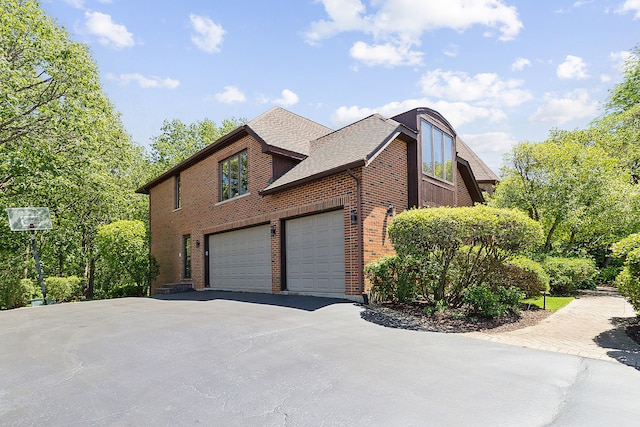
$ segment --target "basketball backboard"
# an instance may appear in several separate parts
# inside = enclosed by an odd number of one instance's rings
[[[6,210],[9,218],[9,222],[11,231],[52,230],[52,224],[49,209],[45,207],[29,207],[27,208],[7,208]]]

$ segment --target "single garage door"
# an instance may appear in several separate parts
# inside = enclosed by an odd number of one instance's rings
[[[270,228],[268,224],[209,236],[209,287],[213,289],[240,291],[263,292],[272,292]]]
[[[324,294],[345,296],[345,288],[344,220],[342,211],[335,211],[326,213],[303,217],[286,221],[286,282],[288,290],[294,292],[320,295]]]

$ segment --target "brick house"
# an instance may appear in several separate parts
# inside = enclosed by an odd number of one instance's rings
[[[151,290],[152,294],[188,287],[256,292],[301,294],[339,297],[360,300],[366,290],[362,270],[368,262],[394,252],[385,230],[395,214],[411,207],[471,205],[483,201],[481,183],[487,189],[499,179],[457,135],[452,126],[436,111],[426,108],[414,109],[389,119],[375,114],[336,131],[280,108],[273,108],[219,139],[137,190],[150,196],[151,251],[160,264],[160,273]]]

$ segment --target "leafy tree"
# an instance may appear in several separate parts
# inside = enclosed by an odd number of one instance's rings
[[[89,287],[87,294],[91,295],[96,258],[95,235],[99,226],[117,219],[141,219],[147,216],[146,199],[133,191],[144,181],[144,171],[148,170],[143,148],[132,144],[111,104],[102,92],[97,69],[86,46],[71,41],[66,31],[43,13],[35,0],[7,0],[0,5],[0,143],[0,204],[7,206],[48,206],[52,214],[55,229],[45,233],[38,233],[38,243],[45,275],[69,276],[84,276]],[[32,276],[33,265],[27,236],[12,232],[3,224],[0,228],[0,280]]]
[[[610,90],[609,100],[606,105],[607,110],[611,113],[618,113],[629,110],[635,106],[640,105],[640,46],[636,46],[631,50],[631,55],[624,65],[624,77],[623,81]]]
[[[221,125],[217,126],[215,122],[205,119],[188,125],[177,119],[170,121],[164,120],[160,135],[152,137],[151,160],[154,166],[154,173],[159,174],[163,172],[189,157],[206,146],[245,123],[246,119],[231,118],[223,120]]]
[[[18,141],[27,137],[34,138],[56,132],[58,119],[74,108],[85,91],[86,85],[90,83],[94,73],[85,73],[89,55],[87,47],[70,40],[66,32],[41,10],[36,0],[4,0],[0,5],[0,94],[0,145],[13,141]]]
[[[157,263],[149,251],[147,232],[143,221],[129,221],[123,220],[100,226],[97,235],[97,248],[102,260],[112,276],[121,280],[120,284],[134,283],[138,289],[139,295],[146,295],[151,281],[157,277],[158,271]]]
[[[597,242],[605,245],[614,242],[636,225],[632,213],[636,209],[637,197],[628,172],[620,168],[617,160],[612,157],[599,145],[589,144],[590,136],[588,132],[578,131],[554,131],[546,142],[538,143],[525,142],[516,145],[507,157],[507,163],[502,172],[505,178],[497,187],[494,195],[489,204],[498,207],[515,207],[526,211],[532,219],[540,221],[545,231],[544,252],[552,251],[554,242],[564,242],[564,252],[568,252],[585,242]]]

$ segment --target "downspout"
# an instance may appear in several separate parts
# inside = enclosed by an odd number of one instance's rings
[[[364,294],[363,265],[363,228],[362,209],[361,180],[355,176],[351,169],[347,169],[347,173],[356,181],[356,203],[357,229],[358,251],[357,255],[358,263],[357,269],[358,279],[358,285],[360,293],[364,300],[364,304],[368,303],[367,298]]]

